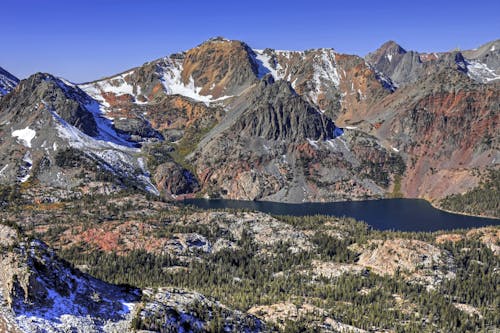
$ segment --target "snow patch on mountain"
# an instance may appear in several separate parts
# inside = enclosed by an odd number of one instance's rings
[[[483,83],[487,83],[498,80],[500,79],[500,75],[493,70],[489,68],[486,64],[476,61],[471,60],[466,62],[467,73],[469,77],[475,80]]]
[[[129,147],[136,147],[138,144],[128,141],[128,137],[117,133],[113,127],[110,119],[103,117],[104,113],[99,103],[93,100],[84,105],[87,110],[93,114],[97,127],[99,135],[95,139],[104,141],[112,143],[118,145]]]
[[[254,62],[258,65],[258,77],[259,79],[263,78],[266,74],[270,73],[276,81],[277,80],[284,79],[283,75],[279,73],[283,73],[283,69],[279,63],[275,59],[275,58],[266,53],[264,50],[260,50],[254,49],[253,52],[254,52],[253,57]]]
[[[376,68],[366,61],[365,60],[365,65],[374,71],[376,79],[381,83],[384,88],[391,91],[392,92],[396,91],[398,88],[398,84],[393,81],[390,77],[379,71]]]
[[[16,137],[23,145],[29,148],[31,148],[31,142],[36,135],[36,131],[33,130],[29,128],[29,126],[23,129],[15,130],[11,133],[12,137]]]
[[[52,115],[57,124],[57,128],[59,136],[68,142],[70,146],[85,152],[101,161],[101,166],[112,173],[119,175],[132,176],[140,182],[146,191],[159,196],[159,190],[152,184],[149,173],[145,167],[143,159],[140,157],[141,149],[137,148],[131,143],[124,141],[113,135],[106,126],[109,120],[100,117],[95,120],[101,119],[102,121],[98,126],[100,133],[99,137],[95,138],[87,135],[75,127],[69,124],[56,113],[56,111],[51,109],[46,105],[47,108]],[[136,171],[140,171],[139,175]]]
[[[178,94],[204,103],[208,105],[210,102],[214,101],[212,95],[200,95],[201,87],[196,87],[191,76],[187,85],[182,82],[182,61],[180,60],[168,58],[164,58],[163,64],[159,65],[158,70],[161,77],[160,79],[163,85],[165,92],[170,95]]]
[[[112,93],[118,96],[123,95],[129,95],[133,97],[135,104],[143,104],[148,103],[140,101],[139,96],[141,96],[141,87],[132,85],[127,81],[127,77],[134,72],[130,71],[125,73],[120,74],[110,79],[100,81],[96,82],[83,84],[79,85],[82,90],[105,107],[105,112],[110,106],[106,100],[103,95],[103,93]]]
[[[315,104],[318,105],[318,100],[320,92],[324,90],[322,88],[331,86],[333,84],[334,87],[338,88],[340,84],[340,76],[337,69],[335,54],[333,49],[321,49],[320,57],[316,56],[313,63],[314,69],[314,73],[312,81],[315,89],[311,90],[308,95]]]

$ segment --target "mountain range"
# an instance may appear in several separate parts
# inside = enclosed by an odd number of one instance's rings
[[[143,191],[168,198],[201,197],[290,202],[330,201],[393,197],[424,198],[439,205],[442,199],[471,191],[487,180],[490,169],[498,170],[500,135],[500,39],[473,50],[427,53],[407,51],[391,40],[365,57],[339,53],[329,48],[294,51],[252,48],[244,42],[216,37],[186,51],[155,60],[113,76],[86,83],[76,84],[46,73],[37,73],[21,81],[0,67],[0,184],[22,184],[27,188],[47,189],[42,197],[49,201],[56,188],[64,191],[57,193],[111,193],[126,189]]]

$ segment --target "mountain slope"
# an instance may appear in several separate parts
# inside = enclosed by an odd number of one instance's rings
[[[486,85],[472,81],[466,74],[452,67],[448,67],[436,73],[429,73],[418,83],[401,88],[388,98],[383,100],[366,114],[357,118],[378,137],[383,139],[392,147],[406,158],[407,169],[402,181],[402,191],[406,197],[423,197],[431,200],[455,193],[462,193],[476,186],[487,169],[497,167],[500,156],[498,137],[500,117],[498,101],[500,97],[499,82]]]
[[[260,199],[292,202],[334,200],[350,197],[355,198],[366,196],[382,196],[393,174],[400,172],[396,156],[377,144],[375,139],[357,131],[344,133],[329,118],[308,102],[295,93],[290,84],[283,80],[275,82],[270,75],[266,75],[260,82],[227,106],[232,109],[212,131],[208,133],[188,159],[194,165],[206,195],[225,197],[235,199]],[[377,179],[374,165],[370,165],[371,161],[388,161],[393,159],[395,163],[389,163],[380,169],[381,179]],[[372,147],[369,152],[360,146]],[[361,149],[350,149],[359,146]]]

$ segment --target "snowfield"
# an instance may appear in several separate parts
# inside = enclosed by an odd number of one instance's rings
[[[36,135],[36,131],[33,130],[29,128],[29,126],[23,129],[12,131],[12,137],[16,137],[23,145],[29,148],[31,148],[31,142]]]
[[[500,79],[500,75],[488,67],[487,65],[477,61],[466,61],[467,69],[467,73],[471,78],[480,82],[487,83],[498,80]]]

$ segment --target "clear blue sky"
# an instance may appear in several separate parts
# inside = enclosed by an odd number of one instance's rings
[[[457,47],[464,49],[473,48],[491,40],[500,38],[500,0],[442,1],[438,0],[400,1],[377,0],[373,1],[331,1],[309,0],[305,1],[257,0],[250,1],[228,0],[223,1],[163,0],[46,0],[2,0],[0,18],[0,65],[20,78],[24,78],[38,71],[49,72],[78,83],[113,74],[169,54],[191,48],[211,37],[218,36],[246,41],[251,47],[300,50],[321,47],[332,47],[341,52],[364,55],[391,38],[407,49],[423,51],[445,51]]]

